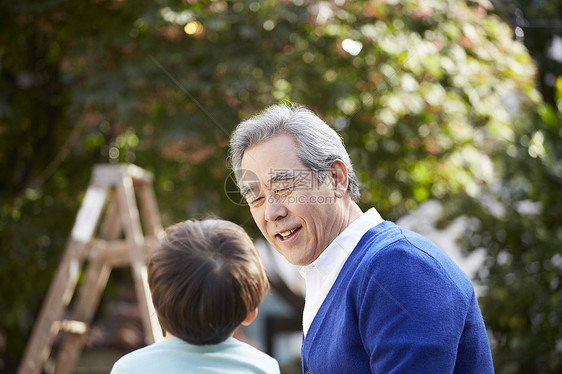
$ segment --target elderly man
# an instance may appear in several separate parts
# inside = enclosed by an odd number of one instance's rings
[[[306,282],[302,353],[303,372],[318,373],[493,373],[493,364],[484,324],[471,281],[443,251],[427,239],[381,218],[374,207],[363,213],[357,203],[359,196],[359,184],[343,142],[334,130],[308,109],[297,105],[275,105],[239,124],[230,139],[230,160],[242,194],[248,202],[252,216],[265,238],[292,264],[302,266],[301,272]]]

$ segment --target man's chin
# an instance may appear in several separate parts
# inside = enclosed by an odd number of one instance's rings
[[[302,266],[303,259],[299,257],[297,253],[291,253],[291,251],[286,248],[283,248],[275,247],[276,251],[282,255],[290,264],[298,266]]]

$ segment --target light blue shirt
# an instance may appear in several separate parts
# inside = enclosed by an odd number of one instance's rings
[[[220,373],[259,374],[280,374],[279,365],[275,359],[253,347],[230,336],[226,341],[212,345],[192,345],[178,338],[170,338],[136,350],[120,358],[113,366],[110,374],[147,374],[151,373],[166,374],[180,373],[185,374],[216,374]]]

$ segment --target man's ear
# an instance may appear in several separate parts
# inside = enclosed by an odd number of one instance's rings
[[[336,197],[343,197],[347,191],[348,185],[349,183],[347,169],[342,160],[336,159],[332,163],[330,167],[330,171],[332,180],[334,184],[334,193]]]
[[[246,319],[242,322],[242,325],[247,326],[251,324],[254,321],[258,314],[258,308],[255,309],[247,315]]]

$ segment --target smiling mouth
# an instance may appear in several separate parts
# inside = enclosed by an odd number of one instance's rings
[[[300,227],[298,227],[296,228],[282,232],[278,234],[276,234],[276,237],[280,238],[281,241],[285,241],[293,237],[300,229]]]

